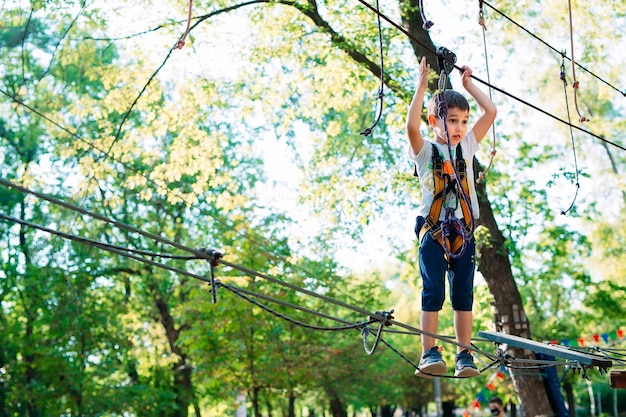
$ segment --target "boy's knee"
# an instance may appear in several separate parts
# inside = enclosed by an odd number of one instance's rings
[[[469,311],[471,312],[473,308],[473,294],[470,293],[470,295],[462,298],[460,299],[453,299],[451,303],[454,311]]]
[[[424,311],[439,312],[443,307],[445,296],[436,296],[431,294],[429,297],[422,297],[422,310]]]

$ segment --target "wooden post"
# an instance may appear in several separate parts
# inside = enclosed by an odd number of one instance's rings
[[[616,389],[626,389],[626,370],[612,370],[610,373],[610,387]]]

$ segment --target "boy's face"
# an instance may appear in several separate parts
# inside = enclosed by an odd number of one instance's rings
[[[447,114],[446,120],[447,124],[447,129],[451,145],[455,146],[460,142],[467,132],[467,128],[469,119],[469,110],[462,110],[458,108],[449,108]],[[447,143],[446,133],[444,129],[443,120],[433,115],[429,115],[429,123],[435,133],[436,141],[440,143]]]

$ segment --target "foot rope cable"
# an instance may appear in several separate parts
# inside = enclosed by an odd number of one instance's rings
[[[313,329],[332,330],[359,329],[364,337],[364,345],[368,354],[372,354],[379,342],[390,347],[392,351],[399,353],[396,349],[390,346],[381,336],[385,326],[395,325],[412,331],[416,334],[427,334],[444,342],[465,348],[484,356],[493,362],[484,369],[500,364],[502,366],[526,368],[530,366],[559,366],[563,365],[580,366],[574,361],[564,362],[552,361],[542,361],[518,359],[505,355],[493,354],[479,349],[474,346],[466,346],[455,342],[448,337],[431,334],[392,319],[391,313],[383,312],[370,313],[363,309],[316,293],[275,278],[223,260],[218,252],[210,251],[203,249],[195,250],[153,234],[96,214],[4,180],[0,178],[0,184],[82,213],[114,225],[121,229],[134,232],[143,236],[197,255],[197,259],[208,260],[212,267],[221,264],[231,267],[252,276],[259,277],[309,295],[367,316],[369,320],[358,323],[354,323],[288,303],[230,285],[224,284],[215,279],[216,288],[222,287],[248,300],[252,296],[257,297],[324,318],[338,321],[348,325],[335,328],[306,325]],[[77,242],[92,245],[104,250],[202,281],[208,283],[212,280],[198,275],[129,253],[112,245],[93,241],[85,238],[75,237]],[[72,238],[72,236],[4,215],[0,214],[1,218],[31,227],[66,238]],[[380,322],[375,342],[372,348],[368,348],[365,339],[373,330],[361,330],[373,322]],[[288,318],[281,313],[276,312],[280,318]],[[299,321],[291,321],[295,324],[305,324]],[[413,365],[403,354],[403,358]],[[272,309],[262,308],[267,311]]]

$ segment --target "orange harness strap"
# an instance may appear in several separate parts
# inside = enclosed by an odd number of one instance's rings
[[[444,161],[435,144],[431,144],[433,148],[433,155],[432,159],[435,190],[433,201],[426,220],[419,233],[419,241],[422,241],[426,233],[430,233],[433,238],[443,247],[441,226],[438,221],[444,202],[447,184],[451,184],[450,175],[445,173],[444,168]],[[456,167],[458,172],[465,195],[469,195],[469,189],[466,171],[466,163],[462,156],[459,145],[457,149]],[[471,211],[465,199],[460,199],[460,203],[466,230],[470,233],[471,215]],[[452,242],[446,241],[447,247],[451,249],[452,253],[456,253],[463,245],[463,237],[458,233]]]

